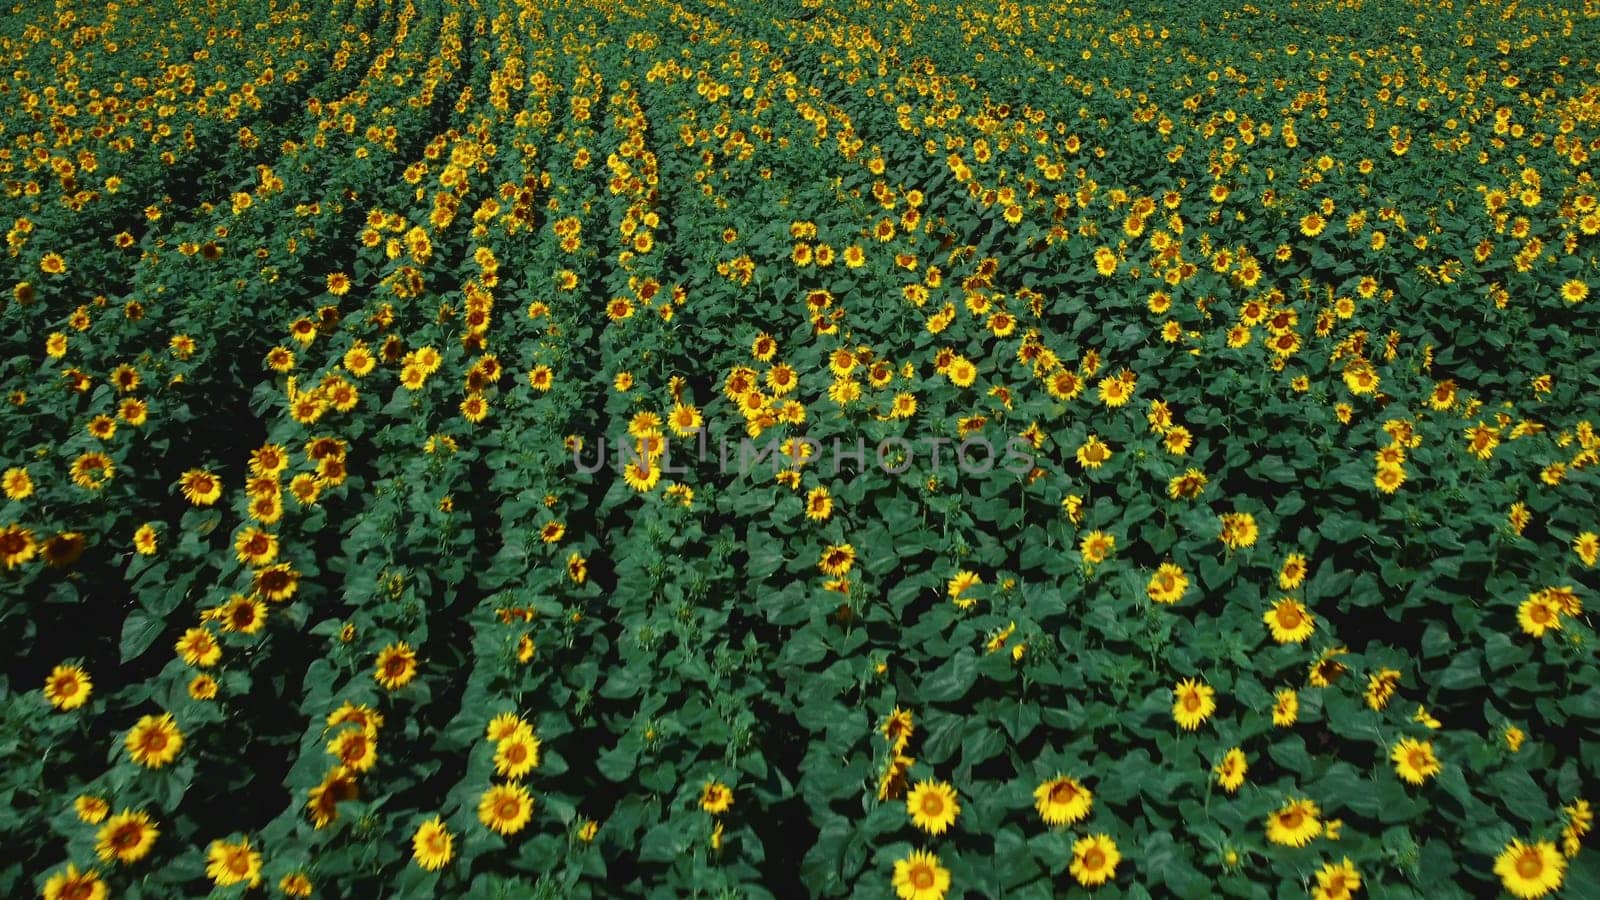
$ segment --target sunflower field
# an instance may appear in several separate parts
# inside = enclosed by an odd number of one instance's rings
[[[1600,1],[991,0],[16,0],[0,24],[0,643],[0,896],[76,900],[134,897],[1213,897],[1600,897],[1600,856],[1589,843],[1600,780],[1600,664],[1592,618],[1600,554]]]

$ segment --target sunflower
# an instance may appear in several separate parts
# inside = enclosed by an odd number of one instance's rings
[[[253,592],[272,602],[282,602],[292,597],[297,591],[300,573],[287,563],[280,563],[260,570],[255,574],[252,587]]]
[[[700,430],[704,423],[703,416],[695,406],[680,403],[674,406],[668,415],[668,424],[679,437],[687,437],[694,434]]]
[[[258,886],[261,880],[262,857],[260,853],[251,847],[248,838],[233,843],[217,840],[210,844],[207,854],[207,874],[217,886],[222,887],[243,883],[252,888]]]
[[[1586,299],[1590,291],[1586,283],[1576,278],[1565,282],[1561,287],[1560,292],[1563,299],[1569,304],[1576,304]]]
[[[1513,839],[1495,860],[1494,870],[1501,878],[1503,887],[1510,893],[1521,898],[1536,898],[1557,890],[1561,886],[1566,862],[1551,842],[1540,842],[1529,844]]]
[[[1263,619],[1270,631],[1272,638],[1280,644],[1301,643],[1308,639],[1314,630],[1314,621],[1303,604],[1285,596],[1276,601],[1271,609],[1264,614]]]
[[[1218,785],[1230,794],[1235,793],[1243,783],[1248,769],[1247,760],[1241,748],[1235,747],[1227,752],[1222,759],[1213,769]]]
[[[1442,727],[1442,722],[1428,712],[1425,706],[1419,704],[1416,711],[1413,716],[1413,721],[1423,724],[1428,728],[1436,730]]]
[[[1562,624],[1559,609],[1544,592],[1536,592],[1529,595],[1519,606],[1517,616],[1519,625],[1524,632],[1533,637],[1540,638],[1548,631],[1562,629]]]
[[[1116,542],[1115,537],[1098,530],[1094,530],[1084,535],[1080,542],[1079,549],[1084,561],[1092,565],[1101,563],[1115,551]]]
[[[1074,399],[1083,391],[1083,381],[1077,374],[1069,370],[1063,369],[1050,375],[1045,382],[1047,392],[1056,399],[1066,402]]]
[[[548,392],[554,381],[553,370],[547,365],[540,364],[533,367],[529,372],[527,377],[530,385],[533,389],[542,393]]]
[[[840,577],[851,571],[855,558],[854,547],[848,544],[826,546],[819,559],[818,568],[826,575],[830,577]]]
[[[108,377],[108,381],[121,393],[126,393],[137,389],[143,380],[139,372],[134,366],[127,364],[121,364],[114,368]]]
[[[299,898],[310,897],[315,887],[310,879],[304,872],[297,871],[282,876],[278,883],[278,890],[286,896]]]
[[[453,857],[453,836],[445,826],[442,820],[437,815],[420,824],[412,838],[413,856],[414,861],[425,870],[436,871],[444,867]]]
[[[895,860],[893,869],[892,884],[899,900],[943,900],[950,887],[951,879],[949,871],[941,866],[937,856],[929,852],[913,850],[907,858]]]
[[[221,497],[222,485],[220,478],[204,470],[192,469],[187,471],[181,476],[179,483],[183,496],[194,506],[211,506]]]
[[[1172,605],[1181,599],[1189,583],[1188,579],[1181,567],[1171,563],[1162,563],[1147,584],[1147,595],[1155,602]]]
[[[327,752],[339,760],[343,767],[357,773],[370,770],[376,763],[378,756],[376,742],[376,732],[361,728],[344,728],[327,744]]]
[[[890,742],[897,753],[905,748],[914,732],[914,721],[912,712],[896,705],[881,724],[880,729],[885,739]]]
[[[540,764],[540,742],[530,726],[523,724],[498,740],[494,756],[495,770],[500,776],[512,779],[520,779]]]
[[[878,801],[886,801],[899,798],[908,788],[908,773],[915,760],[896,750],[889,758],[880,776],[877,792]]]
[[[1384,709],[1397,690],[1402,673],[1393,669],[1383,669],[1370,675],[1367,688],[1365,692],[1365,700],[1370,709],[1380,711]]]
[[[982,586],[983,582],[982,577],[976,573],[968,570],[960,570],[947,583],[947,591],[952,602],[963,608],[968,608],[975,603],[977,599],[963,596],[971,589]]]
[[[631,489],[641,493],[648,492],[656,486],[662,474],[662,469],[651,460],[640,458],[628,463],[624,468],[624,480]]]
[[[165,713],[159,716],[149,715],[142,716],[125,737],[125,745],[131,759],[136,763],[152,769],[160,768],[172,762],[181,750],[184,742],[182,734],[177,726],[171,713]]]
[[[916,784],[907,795],[907,810],[915,826],[932,835],[942,834],[952,825],[960,811],[955,791],[948,783],[937,781],[923,781]]]
[[[1313,687],[1324,688],[1328,687],[1348,673],[1348,668],[1336,658],[1349,653],[1346,647],[1331,647],[1321,652],[1317,660],[1308,669],[1308,681]]]
[[[4,563],[6,569],[10,570],[28,562],[34,558],[39,549],[32,531],[14,523],[0,529],[0,562]]]
[[[494,716],[486,726],[485,739],[498,742],[510,736],[521,729],[530,727],[520,716],[513,712],[502,712]]]
[[[701,809],[714,815],[719,815],[727,811],[733,803],[733,795],[731,789],[725,784],[715,781],[708,781],[704,785],[700,795],[699,802]]]
[[[1185,730],[1195,730],[1216,711],[1215,690],[1208,685],[1189,679],[1185,679],[1174,687],[1175,702],[1172,709],[1173,715],[1179,726]]]
[[[126,398],[120,402],[118,409],[118,415],[131,426],[142,426],[148,421],[149,409],[147,402],[137,398]]]
[[[1593,568],[1600,559],[1600,536],[1593,532],[1586,531],[1579,534],[1573,539],[1572,546],[1574,552],[1582,561],[1586,567]]]
[[[819,486],[809,492],[806,499],[805,512],[806,517],[814,521],[826,521],[832,514],[833,503],[827,488]]]
[[[1257,525],[1252,514],[1245,512],[1236,512],[1220,514],[1221,527],[1220,540],[1231,550],[1243,549],[1254,545],[1259,533]]]
[[[93,685],[88,673],[78,665],[56,665],[46,680],[43,690],[45,698],[60,711],[69,711],[83,705],[91,694]]]
[[[1286,557],[1279,571],[1278,578],[1279,587],[1283,590],[1295,590],[1302,585],[1307,574],[1308,568],[1307,558],[1303,554],[1297,553],[1290,553]]]
[[[1345,857],[1339,862],[1329,862],[1324,864],[1316,874],[1317,886],[1313,892],[1313,900],[1349,900],[1361,887],[1361,877],[1349,858]]]
[[[1097,387],[1099,400],[1108,407],[1115,408],[1125,405],[1133,395],[1133,385],[1128,378],[1119,375],[1105,378],[1099,382]]]
[[[77,797],[74,801],[74,809],[79,819],[87,824],[98,824],[106,818],[110,811],[110,803],[103,797],[86,794]]]
[[[69,863],[63,870],[53,873],[46,881],[43,892],[44,900],[106,900],[109,890],[95,869],[80,872],[75,865]]]
[[[319,830],[328,826],[337,818],[337,803],[358,797],[358,788],[354,775],[342,766],[334,766],[324,777],[321,783],[309,790],[306,808],[314,828]]]
[[[209,701],[216,697],[219,689],[219,685],[215,678],[207,674],[202,673],[196,675],[187,686],[187,691],[191,698],[200,701]]]
[[[202,627],[190,627],[176,644],[174,648],[188,666],[209,667],[216,664],[221,659],[222,649],[215,637],[209,629]]]
[[[1270,842],[1292,847],[1302,847],[1323,832],[1323,825],[1318,817],[1319,809],[1315,803],[1307,799],[1290,799],[1282,807],[1269,815],[1266,821],[1266,836]]]
[[[1085,887],[1093,887],[1104,883],[1115,877],[1115,870],[1122,858],[1113,840],[1107,834],[1097,834],[1084,837],[1075,842],[1069,870],[1079,884]]]
[[[517,833],[527,824],[533,811],[534,801],[528,790],[520,785],[494,785],[481,796],[477,811],[480,822],[497,833],[508,836]]]
[[[371,373],[376,366],[377,360],[367,345],[361,341],[355,341],[343,356],[341,363],[345,369],[358,378],[362,378]]]
[[[231,596],[229,600],[215,611],[223,631],[253,634],[261,630],[264,626],[267,615],[265,603],[251,597],[236,593]]]
[[[1034,790],[1035,807],[1046,824],[1053,826],[1071,825],[1086,818],[1092,809],[1093,794],[1076,779],[1059,774],[1053,778],[1042,783]]]
[[[264,359],[264,364],[273,371],[279,373],[286,373],[292,370],[295,364],[295,355],[291,349],[281,346],[275,346],[268,353]]]
[[[1569,805],[1563,807],[1563,814],[1568,820],[1564,830],[1564,850],[1567,856],[1576,856],[1576,850],[1571,846],[1593,830],[1594,814],[1590,801],[1579,798]]]
[[[365,704],[355,704],[345,701],[341,706],[327,716],[325,725],[330,729],[343,724],[354,724],[369,732],[376,732],[384,726],[384,716]]]
[[[490,405],[484,394],[473,392],[466,395],[459,405],[459,411],[467,421],[475,424],[484,421],[490,413]]]
[[[131,864],[145,858],[160,832],[145,812],[125,810],[108,819],[96,833],[96,854],[104,861]]]
[[[1391,748],[1390,758],[1395,764],[1397,774],[1410,784],[1420,785],[1440,771],[1441,765],[1434,751],[1431,741],[1418,741],[1411,738],[1403,738]]]
[[[392,690],[400,688],[411,682],[417,673],[417,658],[414,650],[405,642],[397,642],[384,647],[377,656],[374,677],[380,685],[387,689]]]
[[[25,499],[34,493],[34,485],[26,468],[22,467],[7,468],[0,478],[0,488],[8,499],[18,501]]]
[[[240,531],[234,543],[237,559],[242,563],[258,568],[272,563],[278,555],[278,541],[275,535],[248,525]]]
[[[1076,451],[1076,458],[1081,467],[1090,470],[1097,469],[1112,458],[1114,452],[1095,435],[1091,434]]]
[[[1465,430],[1464,435],[1468,442],[1469,449],[1479,460],[1487,460],[1491,458],[1500,441],[1497,429],[1491,428],[1480,421],[1475,425]]]
[[[1404,468],[1397,466],[1380,466],[1376,469],[1373,479],[1374,488],[1387,495],[1392,495],[1403,485],[1407,477]]]
[[[76,457],[70,467],[71,478],[75,484],[87,490],[97,491],[103,488],[115,474],[115,466],[109,456],[98,452],[87,452]]]

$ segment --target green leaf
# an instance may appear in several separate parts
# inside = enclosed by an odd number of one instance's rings
[[[962,699],[974,684],[977,674],[977,660],[975,652],[969,648],[957,653],[921,682],[918,693],[925,702],[947,703]]]
[[[138,609],[130,612],[124,622],[119,646],[122,662],[126,663],[137,658],[147,651],[163,631],[163,622]]]

